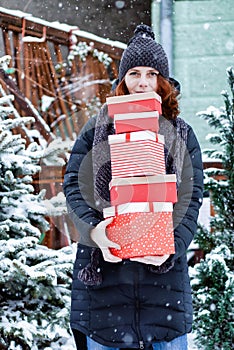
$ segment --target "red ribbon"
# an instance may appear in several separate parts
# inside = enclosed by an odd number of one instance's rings
[[[149,210],[150,212],[154,212],[154,207],[153,202],[149,202]]]
[[[125,138],[126,142],[130,142],[130,133],[126,133],[126,140]]]

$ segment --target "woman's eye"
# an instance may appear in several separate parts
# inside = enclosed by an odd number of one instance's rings
[[[135,76],[139,73],[132,71],[134,72],[130,72],[129,75],[131,76]]]
[[[150,75],[153,76],[153,77],[158,75],[158,73],[156,72],[151,72]]]

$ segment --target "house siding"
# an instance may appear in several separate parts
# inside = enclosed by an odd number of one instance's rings
[[[207,108],[208,106],[213,105],[217,107],[223,106],[223,100],[220,94],[222,90],[227,88],[226,77],[226,68],[234,64],[233,53],[234,55],[234,31],[233,0],[209,0],[205,1],[174,1],[173,27],[174,43],[174,76],[181,82],[182,90],[181,108],[183,117],[192,125],[203,148],[211,147],[206,139],[206,135],[214,130],[209,129],[206,122],[197,117],[196,113]]]
[[[123,1],[97,0],[47,0],[35,1],[22,0],[18,1],[14,0],[1,0],[0,6],[3,7],[14,10],[20,10],[24,12],[31,13],[34,17],[38,17],[50,22],[57,21],[71,25],[78,26],[80,30],[86,31],[105,38],[126,42],[137,24],[144,23],[150,25],[151,21],[151,15],[150,8],[151,0],[129,0]]]

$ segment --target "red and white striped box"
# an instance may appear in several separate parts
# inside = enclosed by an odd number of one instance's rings
[[[110,147],[111,160],[112,178],[134,176],[143,176],[150,175],[165,174],[164,144],[164,136],[160,135],[148,130],[144,131],[140,131],[128,133],[109,135],[108,140]]]
[[[162,114],[161,102],[161,98],[156,92],[152,91],[152,92],[141,93],[125,95],[109,97],[107,97],[106,101],[108,108],[108,113],[112,118],[116,114],[131,113],[135,113],[151,111],[158,111],[159,114]]]
[[[154,132],[158,133],[159,129],[159,113],[156,111],[148,111],[150,112],[133,113],[115,114],[114,117],[114,125],[116,133],[116,134],[129,132],[133,132],[143,130],[150,130]]]
[[[175,254],[174,239],[174,235],[172,215],[173,208],[172,203],[151,203],[145,202],[141,203],[137,203],[129,203],[104,209],[103,212],[104,218],[110,217],[114,217],[112,223],[107,226],[107,235],[109,239],[117,243],[121,246],[121,250],[111,248],[111,253],[123,259],[134,257],[154,255]]]
[[[176,174],[167,174],[165,175],[145,176],[133,177],[113,178],[109,184],[111,205],[114,206],[126,203],[135,202],[169,202],[174,203],[177,201]]]

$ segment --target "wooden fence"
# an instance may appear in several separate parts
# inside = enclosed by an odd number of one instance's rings
[[[81,128],[94,108],[97,98],[102,104],[111,89],[111,82],[117,75],[117,67],[125,44],[119,42],[107,40],[80,30],[76,27],[65,24],[48,22],[19,11],[11,11],[0,7],[0,27],[2,34],[2,45],[5,54],[11,57],[9,68],[5,70],[0,67],[0,83],[5,93],[14,95],[14,105],[20,116],[34,116],[35,122],[27,128],[17,130],[29,143],[33,140],[29,129],[36,129],[39,133],[40,143],[44,140],[47,144],[59,137],[63,140],[75,140]],[[78,234],[73,224],[66,215],[47,218],[50,223],[50,229],[43,242],[50,247],[56,249],[68,244],[70,239],[75,242],[78,238]],[[64,166],[46,166],[42,165],[42,171],[34,177],[35,193],[46,188],[46,198],[49,199],[62,191]],[[51,101],[45,109],[44,99]]]
[[[117,67],[123,48],[124,44],[107,40],[79,30],[77,27],[59,23],[51,23],[19,11],[10,11],[0,7],[0,25],[5,55],[11,56],[9,74],[0,70],[0,82],[5,88],[16,96],[16,105],[21,115],[33,115],[36,119],[35,128],[39,129],[43,137],[49,142],[54,135],[59,137],[74,139],[87,117],[85,111],[94,98],[98,97],[102,103],[112,87],[110,81],[117,76]],[[50,98],[51,103],[47,109],[43,109],[43,100],[45,96]],[[83,45],[83,57],[76,49],[78,44]],[[36,109],[35,112],[24,100],[31,102]],[[43,120],[37,115],[36,110],[42,116]],[[49,130],[45,129],[45,124],[49,126]]]

